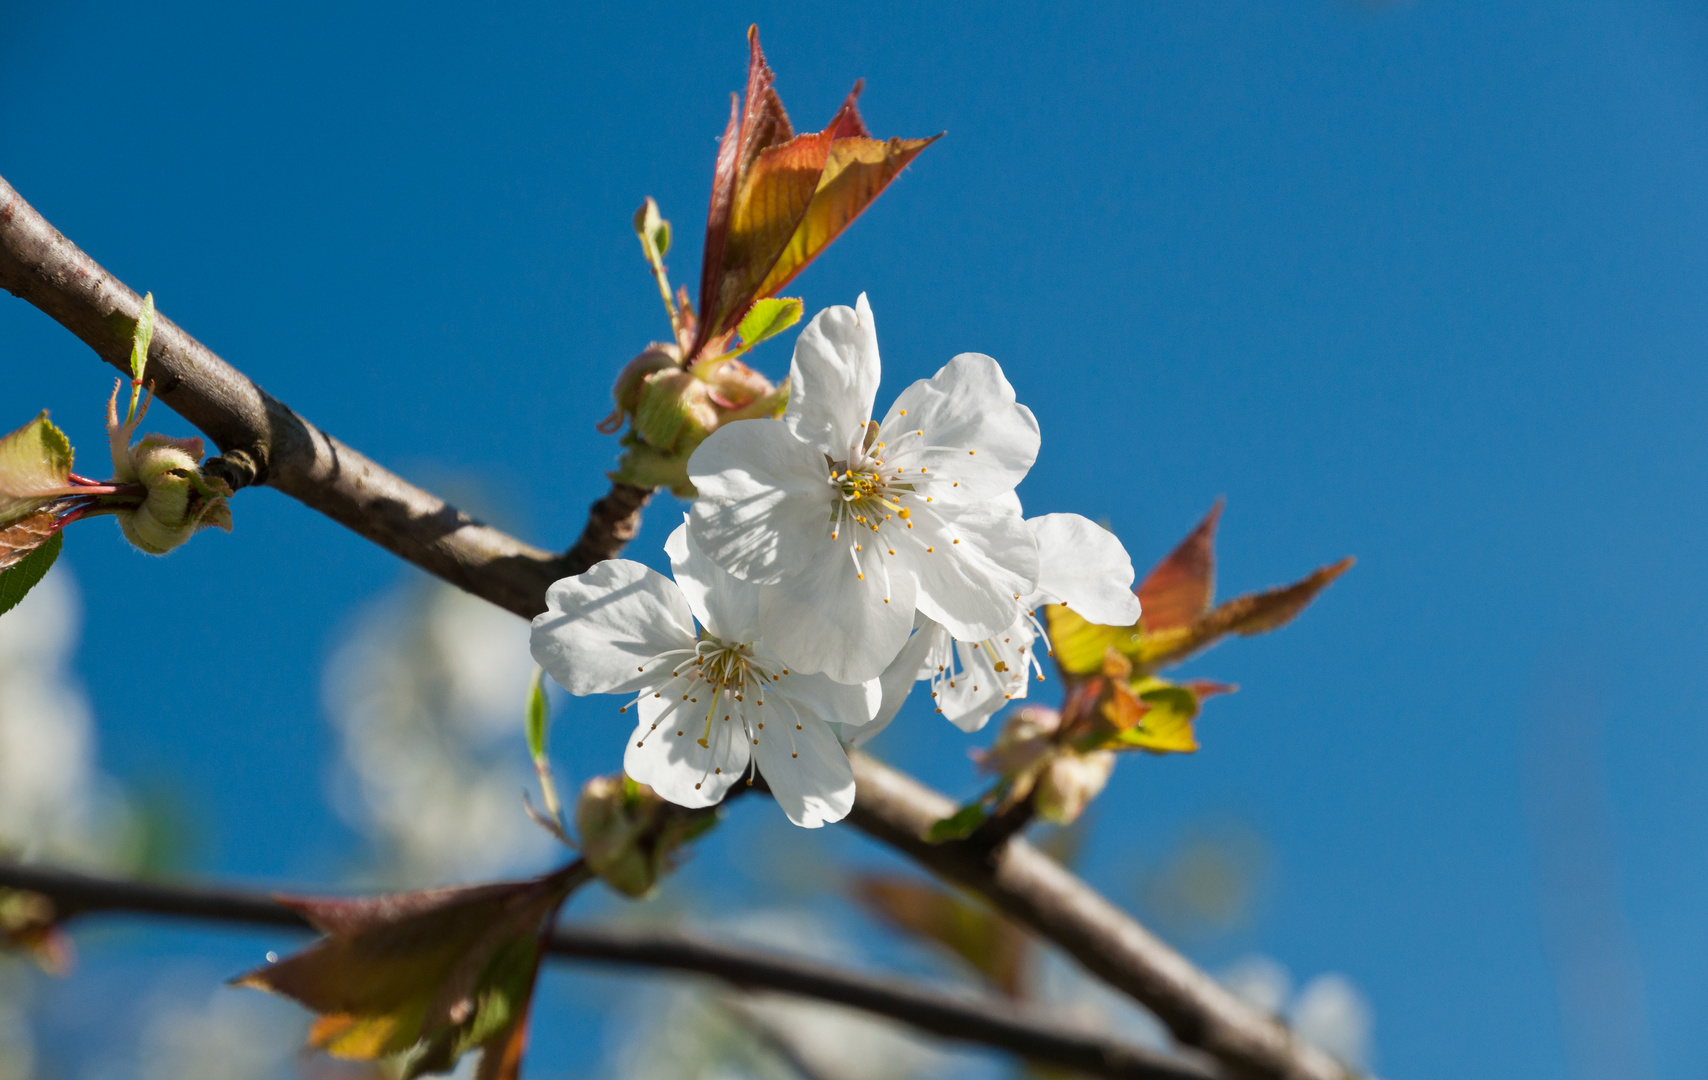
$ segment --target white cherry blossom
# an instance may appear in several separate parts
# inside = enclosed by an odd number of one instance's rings
[[[535,660],[572,694],[632,694],[620,711],[639,714],[624,755],[624,772],[680,806],[699,807],[717,804],[737,779],[756,767],[793,823],[809,828],[842,819],[853,804],[854,780],[847,756],[831,724],[855,728],[869,721],[879,700],[878,684],[848,685],[791,668],[760,642],[757,623],[758,591],[728,576],[703,556],[682,525],[666,543],[676,581],[631,560],[606,560],[583,574],[556,582],[547,593],[548,610],[533,621],[531,645]]]
[[[1036,458],[1040,433],[1031,412],[1019,403],[996,361],[980,354],[957,355],[934,376],[906,388],[879,424],[870,420],[881,369],[873,316],[864,293],[853,308],[832,306],[815,317],[796,342],[785,421],[743,421],[722,426],[694,452],[687,469],[700,494],[690,514],[690,532],[712,560],[738,579],[758,586],[758,624],[769,645],[796,670],[822,672],[841,682],[861,682],[881,674],[909,638],[916,610],[961,638],[979,640],[998,634],[1014,620],[1014,602],[1037,588],[1037,546],[1010,495]]]
[[[1132,590],[1135,572],[1127,552],[1115,535],[1077,514],[1051,514],[1025,521],[1037,541],[1041,564],[1037,589],[1013,603],[1013,620],[1001,633],[980,639],[961,639],[944,626],[921,616],[915,633],[882,676],[883,698],[875,721],[847,734],[860,744],[893,720],[916,680],[928,680],[936,711],[967,732],[978,731],[1006,702],[1026,697],[1030,680],[1044,678],[1039,645],[1047,652],[1049,643],[1035,612],[1038,605],[1061,602],[1089,621],[1101,625],[1129,625],[1139,620],[1140,602]]]

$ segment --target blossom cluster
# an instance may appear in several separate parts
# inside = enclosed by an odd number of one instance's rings
[[[798,338],[791,365],[789,402],[782,417],[723,424],[694,451],[687,469],[698,496],[666,545],[674,581],[633,560],[611,560],[554,584],[532,629],[532,655],[570,694],[623,694],[638,721],[625,751],[624,771],[672,802],[691,807],[715,805],[739,778],[760,774],[793,823],[812,828],[844,818],[854,803],[854,781],[844,743],[861,743],[893,719],[917,681],[927,682],[937,712],[970,733],[1043,676],[1044,633],[1033,612],[1042,603],[1062,603],[1095,624],[1131,625],[1140,614],[1131,560],[1115,536],[1084,517],[1064,513],[1026,519],[1015,490],[1038,456],[1040,429],[992,357],[967,352],[903,391],[880,420],[873,417],[881,366],[873,314],[864,294],[854,307],[831,307],[816,316]]]

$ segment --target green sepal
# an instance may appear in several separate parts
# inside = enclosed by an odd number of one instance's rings
[[[800,320],[804,311],[803,301],[798,298],[763,298],[755,302],[738,325],[738,332],[745,348],[749,349],[761,342],[789,328]]]

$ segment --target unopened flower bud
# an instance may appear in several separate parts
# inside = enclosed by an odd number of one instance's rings
[[[718,425],[719,413],[708,384],[683,369],[657,372],[645,380],[633,418],[635,432],[648,444],[658,449],[686,456]]]
[[[1053,823],[1067,825],[1077,819],[1089,803],[1103,790],[1113,771],[1116,756],[1113,751],[1101,750],[1085,754],[1063,751],[1045,765],[1036,782],[1033,806],[1039,818]]]
[[[654,888],[659,878],[674,865],[676,850],[716,822],[715,810],[685,810],[663,800],[649,787],[620,774],[590,779],[581,791],[574,816],[583,856],[590,868],[609,885],[629,896],[642,897]]]
[[[614,480],[643,487],[668,487],[679,496],[692,499],[696,493],[687,476],[686,463],[691,454],[708,435],[723,423],[778,415],[788,401],[788,383],[777,386],[737,359],[713,359],[696,364],[691,370],[678,367],[674,358],[680,354],[673,346],[657,346],[633,360],[616,387],[619,409],[601,425],[601,430],[614,431],[626,409],[632,420],[632,430],[622,439],[626,450],[617,470],[608,475]]]
[[[1061,713],[1045,706],[1029,705],[1009,715],[992,747],[978,756],[978,763],[985,772],[1013,776],[1033,767],[1054,749],[1054,737],[1061,723]]]
[[[639,406],[642,390],[648,378],[660,372],[681,367],[681,350],[677,345],[654,342],[625,366],[613,387],[616,409],[597,426],[604,434],[613,434],[620,429],[626,417],[633,414]]]
[[[758,400],[774,392],[775,388],[768,379],[738,359],[719,359],[695,364],[695,375],[708,385],[713,402],[722,413],[744,409]]]
[[[164,554],[188,540],[200,528],[212,526],[231,531],[232,523],[227,499],[232,492],[222,481],[203,478],[200,465],[204,450],[201,438],[176,439],[156,434],[146,436],[133,446],[127,441],[147,411],[147,403],[130,421],[120,424],[115,407],[120,384],[116,384],[108,409],[108,434],[116,482],[144,486],[146,493],[141,505],[115,511],[122,532],[133,545],[150,554]]]

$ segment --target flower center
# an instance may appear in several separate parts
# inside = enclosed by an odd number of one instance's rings
[[[705,681],[714,695],[726,692],[742,699],[748,689],[758,689],[780,677],[770,665],[756,658],[750,643],[726,642],[710,634],[703,633],[692,658],[677,667],[675,674]]]

